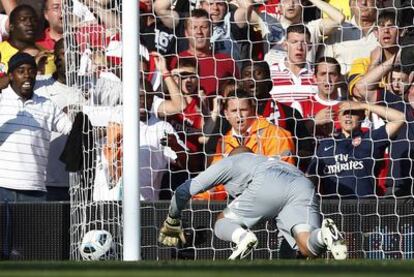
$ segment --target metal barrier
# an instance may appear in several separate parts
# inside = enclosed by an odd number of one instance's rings
[[[414,203],[413,198],[408,199],[336,200],[324,200],[321,205],[324,214],[334,219],[341,230],[345,232],[351,258],[388,259],[414,259]],[[69,259],[70,243],[70,205],[66,202],[49,202],[45,203],[0,203],[0,259],[21,260],[62,260]],[[188,243],[185,248],[177,251],[175,248],[161,247],[157,242],[158,231],[167,213],[169,202],[159,202],[153,203],[142,203],[142,255],[145,260],[160,259],[226,259],[231,252],[230,244],[222,241],[214,237],[213,232],[215,217],[224,207],[223,203],[208,203],[193,202],[183,216]],[[295,253],[279,238],[274,219],[260,223],[254,230],[260,241],[258,248],[253,254],[253,258],[265,259],[294,257]],[[86,220],[90,222],[95,220],[94,216],[104,214],[109,217],[108,223],[111,216],[119,216],[119,210],[115,211],[111,208],[114,204],[106,202],[93,205],[88,208]],[[121,242],[120,234],[113,234],[115,241]],[[94,224],[90,224],[90,228],[98,228]],[[81,228],[71,228],[76,232]],[[109,227],[101,224],[99,228]],[[76,245],[77,241],[71,244]]]
[[[44,203],[0,203],[0,254],[1,259],[19,260],[62,260],[69,259],[69,244],[70,238],[69,234],[70,216],[70,205],[66,202],[46,202]]]

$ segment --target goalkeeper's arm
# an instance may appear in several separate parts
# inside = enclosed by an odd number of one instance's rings
[[[181,214],[183,210],[192,196],[201,192],[208,190],[218,184],[227,183],[231,178],[230,170],[232,166],[232,162],[231,159],[224,159],[210,167],[195,178],[188,180],[177,188],[173,197],[172,198],[168,216],[160,230],[159,241],[161,243],[168,246],[177,246],[179,242],[185,243],[185,239],[181,221]]]
[[[191,197],[190,188],[192,180],[188,180],[178,187],[171,201],[170,209],[169,210],[169,214],[163,224],[160,230],[159,238],[159,242],[167,246],[177,246],[181,240],[182,245],[186,243],[186,239],[185,238],[181,220],[181,213],[184,208]]]
[[[182,211],[192,196],[194,194],[198,193],[211,187],[210,185],[206,186],[202,186],[196,181],[193,179],[185,182],[177,188],[173,197],[172,198],[169,213],[160,230],[159,238],[159,242],[167,246],[178,246],[181,240],[182,245],[186,243],[184,232],[182,227],[181,216]]]
[[[177,218],[177,219],[181,218],[181,213],[191,198],[190,188],[192,180],[188,180],[185,182],[177,188],[172,198],[169,211],[169,216],[172,218]]]
[[[229,180],[235,177],[231,171],[233,166],[234,158],[228,157],[214,164],[209,167],[203,172],[193,179],[188,180],[181,185],[177,188],[173,197],[171,201],[169,212],[169,216],[173,218],[181,218],[181,212],[184,208],[193,195],[206,191],[219,184],[227,184]]]

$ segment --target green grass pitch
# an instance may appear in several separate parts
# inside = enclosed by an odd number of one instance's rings
[[[102,277],[111,276],[122,277],[137,276],[160,277],[219,277],[224,276],[247,277],[276,276],[329,276],[333,277],[348,276],[352,277],[361,276],[414,276],[414,261],[386,261],[352,260],[337,262],[325,260],[313,260],[309,261],[299,260],[249,261],[245,260],[236,262],[220,261],[159,261],[131,262],[22,262],[0,261],[0,276],[9,277],[32,277],[36,276],[47,277]]]

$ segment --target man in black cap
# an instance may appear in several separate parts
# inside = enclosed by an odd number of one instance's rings
[[[17,53],[11,57],[9,62],[8,75],[10,81],[10,85],[14,92],[25,101],[32,98],[34,85],[36,80],[37,68],[36,62],[32,56],[26,53]]]
[[[5,201],[13,202],[20,201],[42,201],[46,199],[46,192],[45,181],[51,132],[54,131],[68,134],[72,128],[72,124],[67,115],[48,99],[37,95],[33,90],[35,83],[37,68],[34,58],[28,54],[19,52],[9,59],[8,68],[8,76],[10,80],[10,84],[0,95],[0,202]]]

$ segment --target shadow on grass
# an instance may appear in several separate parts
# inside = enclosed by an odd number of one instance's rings
[[[144,271],[187,272],[191,271],[196,272],[230,272],[232,271],[256,273],[261,272],[276,272],[281,273],[285,272],[308,273],[316,273],[320,272],[327,273],[372,273],[376,272],[384,274],[387,273],[393,274],[397,273],[413,273],[414,261],[381,261],[359,260],[350,260],[342,262],[338,262],[325,260],[297,261],[285,261],[281,260],[267,261],[260,260],[252,261],[245,260],[232,262],[226,261],[153,261],[131,262],[116,262],[112,261],[92,262],[75,262],[71,261],[63,262],[26,262],[0,261],[0,271],[20,271],[20,272],[37,270],[76,271],[94,270],[105,271]]]

